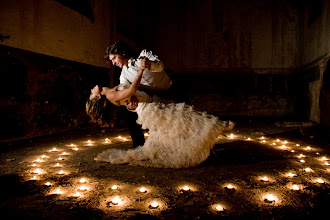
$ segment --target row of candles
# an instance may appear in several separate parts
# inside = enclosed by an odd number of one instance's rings
[[[85,185],[81,185],[78,189],[76,193],[71,196],[76,197],[80,197],[82,196],[81,192],[85,192],[90,189]],[[288,141],[282,141],[278,139],[272,142],[272,145],[276,145],[282,142],[282,145],[280,149],[287,149]],[[120,205],[120,200],[121,202],[120,196],[114,196],[110,201],[111,205],[115,206]],[[273,203],[276,199],[274,195],[269,194],[264,197],[264,201],[268,203]],[[149,206],[150,209],[154,209],[159,208],[160,203],[153,201]],[[225,209],[222,205],[216,204],[212,207],[217,211],[224,211]],[[235,191],[235,187],[231,184],[229,184],[223,188],[227,189],[225,190]],[[65,159],[60,156],[67,156],[71,154],[64,152],[55,160],[61,161]],[[45,172],[39,168],[32,171],[33,174],[42,174]],[[294,190],[299,190],[304,187],[294,184],[290,186]],[[33,162],[41,162],[49,156],[43,155],[35,161]],[[266,176],[260,177],[260,181],[264,182],[268,182],[271,180]],[[324,184],[326,182],[321,178],[317,178],[315,182],[320,184]],[[61,189],[57,189],[52,192],[54,194],[63,194],[63,191]],[[70,146],[73,151],[77,151],[79,150],[75,144],[70,144]],[[320,160],[325,161],[325,165],[329,165],[328,161],[329,159],[323,156]],[[59,175],[64,175],[69,173],[62,170],[56,173]],[[187,186],[181,188],[182,191],[189,191],[192,189]],[[103,143],[107,144],[112,143],[111,139],[106,138]],[[287,177],[296,177],[297,175],[291,172],[287,174]],[[303,169],[306,172],[314,172],[311,168],[307,167]],[[52,148],[49,152],[57,152],[62,150],[56,148]],[[267,143],[265,136],[260,138],[262,143]],[[127,139],[120,136],[116,138],[122,141],[127,141]],[[92,146],[94,142],[87,140],[87,146]],[[304,149],[307,151],[311,151],[313,150],[309,145]],[[142,188],[138,191],[142,193],[147,192],[147,189]],[[307,157],[305,155],[301,154],[296,157],[301,158]],[[86,183],[86,180],[84,178],[80,180],[80,183]],[[56,167],[60,167],[62,166],[59,162],[54,165]],[[119,187],[115,185],[110,188],[114,190]],[[45,185],[49,186],[53,185],[49,182],[46,182]],[[229,138],[234,139],[235,137],[232,133]],[[37,167],[36,163],[33,163],[32,167]],[[245,140],[251,141],[254,139],[248,138]],[[31,179],[37,180],[36,175]],[[295,147],[300,147],[300,145],[296,143]],[[149,134],[145,134],[146,138]],[[303,163],[302,159],[299,161]],[[291,152],[295,152],[293,149]],[[319,155],[319,153],[316,154]]]

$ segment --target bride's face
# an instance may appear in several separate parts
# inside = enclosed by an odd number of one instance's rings
[[[100,89],[98,85],[97,85],[92,89],[91,90],[91,94],[89,98],[90,100],[96,97],[99,99],[101,98],[101,94],[99,93],[101,93]]]

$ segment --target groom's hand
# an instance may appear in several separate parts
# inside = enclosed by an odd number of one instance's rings
[[[126,101],[125,104],[126,107],[130,110],[135,110],[137,108],[139,101],[137,97],[133,95],[134,96],[131,96],[130,102]]]
[[[151,62],[148,58],[144,57],[140,57],[139,59],[141,59],[141,68],[144,69],[150,69]]]

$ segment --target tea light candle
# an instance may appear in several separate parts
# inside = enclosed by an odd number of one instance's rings
[[[42,160],[41,159],[37,159],[37,160],[34,161],[36,162],[42,162]]]
[[[37,169],[32,172],[32,173],[37,174],[41,173],[40,169]]]
[[[59,189],[58,189],[52,194],[62,194],[63,192]]]
[[[117,189],[119,188],[115,185],[114,185],[110,188],[114,190]]]
[[[54,147],[51,151],[54,152],[58,150]]]
[[[296,151],[292,150],[290,151],[293,153]]]
[[[63,151],[62,155],[68,155],[68,153],[64,152]]]
[[[71,148],[72,147],[76,146],[74,144],[70,144]]]
[[[158,208],[159,206],[160,205],[156,202],[152,202],[154,203],[150,204],[149,208],[154,209]]]
[[[249,137],[246,139],[249,141],[252,139]]]
[[[76,147],[71,150],[78,151],[78,148]]]
[[[321,184],[325,183],[324,182],[320,177],[318,180],[317,178],[317,182]]]
[[[298,162],[305,163],[305,160],[301,160]]]
[[[272,194],[268,194],[265,199],[264,201],[270,203],[275,202],[275,198]]]
[[[125,138],[121,139],[124,141],[127,141],[127,139]]]
[[[144,136],[147,137],[150,135],[148,133],[144,133]]]
[[[325,165],[328,166],[330,165],[328,162],[325,162]]]
[[[265,175],[261,180],[261,181],[268,182],[269,180]]]
[[[87,190],[86,186],[82,186],[78,189],[81,191],[86,191]]]
[[[215,207],[216,211],[220,211],[218,212],[224,211],[224,208],[220,205],[218,205]]]
[[[321,160],[326,161],[329,159],[325,157],[322,157]]]
[[[189,191],[191,189],[187,186],[184,186],[182,189],[185,191]]]
[[[78,181],[81,183],[86,183],[88,181],[84,178],[83,178]]]
[[[72,195],[75,197],[80,197],[81,196],[79,192],[76,193]]]
[[[46,158],[46,155],[42,155],[41,158]]]
[[[143,193],[147,192],[145,188],[143,187],[138,190],[142,193]]]
[[[65,159],[61,158],[63,157],[59,157],[58,160],[60,160],[60,161]]]
[[[276,139],[276,142],[280,142],[280,139]]]
[[[38,177],[34,176],[30,179],[33,180],[37,180],[37,178]]]
[[[292,177],[296,176],[296,175],[292,173],[288,173],[288,177]]]
[[[308,172],[312,172],[312,169],[310,168],[305,168],[305,171]]]
[[[57,173],[61,175],[65,174],[65,172],[61,170],[62,171],[60,171]]]
[[[118,197],[114,197],[111,201],[112,204],[114,205],[118,205],[120,201],[119,197],[117,196]]]
[[[233,189],[234,187],[230,184],[229,184],[225,187],[229,189]]]
[[[56,163],[55,167],[60,167],[62,166],[58,163]]]
[[[301,144],[296,144],[297,147],[301,146],[299,145]]]
[[[294,190],[300,190],[298,186],[297,185],[293,185],[292,188]]]
[[[45,184],[46,186],[50,186],[52,184],[50,182],[46,182]]]
[[[288,142],[289,141],[284,141],[284,144],[287,144]]]
[[[37,165],[36,164],[32,164],[32,167],[36,167]]]
[[[312,149],[312,148],[308,146],[306,149],[308,151]]]

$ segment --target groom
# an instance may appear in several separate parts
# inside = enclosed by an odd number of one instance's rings
[[[158,59],[158,56],[152,54],[152,51],[142,50],[137,58],[132,57],[131,48],[126,44],[120,41],[119,41],[107,48],[106,52],[105,59],[111,61],[112,65],[116,66],[122,69],[120,77],[120,82],[123,86],[131,84],[134,80],[140,67],[145,66],[146,68],[143,74],[139,90],[143,91],[150,95],[159,95],[165,92],[169,89],[172,84],[171,80],[164,70],[164,66],[162,62]],[[145,141],[143,131],[140,125],[136,123],[137,117],[137,113],[133,111],[129,111],[136,108],[138,103],[138,99],[133,95],[130,102],[126,104],[127,110],[125,110],[125,117],[128,126],[129,132],[133,141],[133,148],[143,145]]]

